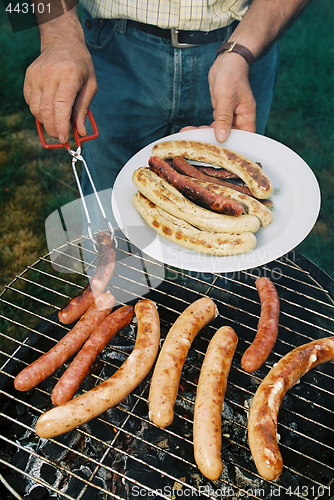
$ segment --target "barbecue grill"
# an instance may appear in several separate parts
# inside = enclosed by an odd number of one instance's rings
[[[1,319],[17,330],[16,341],[0,331],[1,338],[9,344],[9,348],[1,352],[0,395],[0,474],[3,498],[24,498],[85,500],[151,498],[249,498],[260,499],[285,498],[328,499],[334,496],[334,394],[333,389],[334,363],[319,365],[290,390],[283,401],[279,416],[278,432],[284,463],[283,473],[277,482],[265,482],[257,473],[247,444],[247,417],[251,400],[258,385],[274,363],[293,348],[312,340],[334,334],[334,289],[332,280],[311,262],[294,251],[260,268],[225,275],[189,272],[167,266],[144,255],[125,238],[120,231],[116,231],[117,243],[117,262],[110,288],[116,299],[116,305],[133,304],[144,295],[157,303],[162,324],[162,340],[179,314],[192,302],[204,295],[210,296],[218,306],[219,316],[196,337],[188,356],[182,374],[173,423],[165,431],[158,428],[148,420],[149,376],[121,403],[93,420],[66,434],[50,440],[38,438],[34,431],[37,418],[51,406],[50,397],[52,389],[65,367],[31,391],[20,393],[13,388],[15,375],[54,344],[69,329],[57,321],[57,310],[86,283],[86,271],[76,256],[83,240],[72,241],[36,261],[13,280],[1,293]],[[221,479],[209,482],[198,470],[193,458],[192,425],[194,402],[200,367],[209,341],[218,327],[225,325],[232,326],[240,338],[229,377],[222,417],[222,455],[224,467]],[[252,375],[240,369],[241,356],[254,337],[260,310],[260,304],[254,281],[259,276],[267,276],[275,283],[280,297],[281,307],[278,341],[264,366]],[[114,338],[96,361],[80,390],[85,391],[111,375],[124,361],[134,347],[135,325],[130,325]],[[18,306],[18,296],[25,296],[25,307]]]

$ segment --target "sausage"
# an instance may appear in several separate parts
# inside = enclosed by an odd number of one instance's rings
[[[54,373],[54,371],[65,363],[71,356],[77,352],[92,333],[111,311],[115,303],[115,297],[109,291],[100,295],[76,324],[57,344],[18,374],[14,381],[14,385],[17,390],[26,391],[34,387]]]
[[[256,392],[251,404],[248,422],[248,440],[253,459],[260,475],[267,481],[278,479],[283,469],[283,460],[277,444],[276,436],[278,412],[283,398],[287,391],[305,374],[311,369],[319,364],[334,360],[334,337],[327,337],[307,343],[292,350],[278,361],[263,380]]]
[[[238,216],[242,214],[244,208],[238,202],[210,192],[205,188],[194,183],[193,180],[177,172],[163,160],[157,156],[153,156],[149,158],[149,165],[154,172],[171,184],[184,194],[186,196],[192,199],[199,204],[216,212],[234,216]]]
[[[254,215],[258,217],[260,221],[262,227],[266,227],[272,223],[274,216],[272,212],[268,207],[269,200],[259,200],[255,198],[242,193],[240,193],[230,187],[226,187],[221,185],[218,185],[213,182],[201,181],[197,179],[193,179],[193,182],[218,195],[218,194],[226,197],[231,198],[237,201],[243,206],[244,212],[249,215]]]
[[[35,430],[38,436],[45,438],[50,438],[67,432],[99,415],[120,402],[132,391],[136,388],[149,372],[156,358],[159,349],[160,331],[159,315],[155,303],[147,298],[136,303],[135,308],[135,313],[138,323],[136,341],[133,351],[119,369],[108,379],[89,391],[59,406],[53,408],[42,415],[37,421]]]
[[[189,160],[194,160],[204,162],[216,166],[225,168],[234,173],[244,181],[256,198],[263,199],[269,198],[272,195],[273,187],[268,177],[262,169],[254,162],[240,154],[221,146],[204,142],[180,140],[181,141],[165,141],[155,144],[152,149],[152,154],[160,157],[163,159],[172,158],[175,156],[182,156]]]
[[[238,338],[234,330],[231,327],[225,326],[218,329],[210,342],[202,365],[198,382],[194,411],[193,431],[194,453],[196,463],[202,474],[210,480],[216,480],[220,477],[223,467],[221,456],[222,435],[221,432],[221,415],[227,384],[227,380],[235,350],[238,342]]]
[[[60,405],[72,399],[75,393],[88,373],[97,356],[105,347],[115,335],[120,330],[126,326],[132,321],[134,314],[134,306],[127,305],[120,308],[108,315],[87,340],[67,369],[63,374],[55,386],[52,392],[51,398],[54,405]]]
[[[219,168],[206,166],[197,166],[198,170],[203,173],[211,177],[213,177],[217,179],[239,179],[237,175],[223,168]]]
[[[193,341],[199,331],[213,319],[217,316],[217,309],[215,303],[208,297],[203,297],[189,305],[181,314],[169,330],[162,347],[153,373],[149,395],[149,417],[151,421],[159,427],[164,428],[172,423],[174,415],[173,409],[177,395],[181,373],[186,357]]]
[[[253,196],[250,190],[247,186],[239,186],[222,180],[216,177],[214,179],[208,175],[205,174],[200,170],[196,167],[192,165],[184,158],[180,156],[175,156],[172,163],[173,167],[180,173],[193,178],[204,181],[212,182],[216,184],[222,185],[236,190],[248,195]]]
[[[97,265],[95,273],[86,287],[74,297],[64,306],[59,310],[58,315],[59,321],[64,324],[69,324],[75,321],[81,317],[93,303],[95,298],[104,291],[113,274],[115,265],[115,252],[111,242],[111,237],[109,233],[105,232],[101,232],[96,235],[96,240],[99,246],[99,252]]]
[[[175,217],[185,221],[199,229],[210,232],[240,234],[247,231],[256,232],[260,226],[260,221],[258,217],[253,215],[244,214],[238,217],[233,217],[223,214],[216,213],[204,208],[200,207],[188,199],[173,186],[153,172],[149,167],[140,167],[133,172],[132,181],[140,192],[142,194],[156,205]]]
[[[240,234],[222,233],[217,233],[205,231],[196,228],[183,220],[173,216],[153,203],[140,193],[136,193],[133,198],[133,202],[136,209],[146,222],[151,227],[161,235],[173,243],[195,251],[210,255],[219,256],[225,256],[236,255],[252,251],[255,248],[257,240],[253,232],[247,231]]]
[[[257,333],[252,343],[244,353],[241,360],[241,368],[250,373],[261,367],[268,357],[276,341],[278,333],[278,325],[280,306],[278,294],[274,285],[267,277],[261,277],[256,280],[255,284],[258,291],[261,303],[261,311],[259,321],[257,327]]]

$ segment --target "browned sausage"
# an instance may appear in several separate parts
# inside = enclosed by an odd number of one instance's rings
[[[93,303],[95,298],[103,292],[113,274],[115,265],[115,252],[112,245],[110,233],[102,232],[96,235],[96,240],[99,246],[99,251],[97,267],[94,275],[91,279],[89,284],[78,294],[69,301],[65,306],[61,308],[58,314],[59,321],[64,324],[69,324],[75,321],[81,317]]]
[[[202,173],[214,178],[219,179],[238,179],[239,177],[235,174],[223,168],[218,168],[206,166],[197,166],[198,170],[202,172]]]
[[[334,337],[326,337],[300,346],[291,351],[278,361],[263,380],[257,390],[251,404],[248,422],[248,439],[251,452],[259,474],[267,481],[276,480],[282,472],[283,462],[277,443],[277,418],[281,403],[287,391],[305,374],[311,369],[319,364],[330,361],[334,359]]]
[[[221,456],[222,435],[221,430],[221,415],[228,377],[233,357],[238,341],[238,337],[232,328],[227,326],[222,326],[214,335],[209,344],[201,369],[197,389],[194,411],[193,431],[194,453],[196,464],[204,476],[211,480],[216,480],[220,477],[223,467]]]
[[[50,438],[67,432],[99,415],[117,404],[130,394],[147,375],[152,367],[158,353],[160,336],[160,321],[156,305],[149,299],[138,301],[135,307],[135,313],[138,323],[136,340],[133,351],[119,369],[108,379],[89,391],[73,399],[62,405],[53,408],[42,415],[37,421],[35,430],[37,435],[44,438]]]
[[[186,196],[192,199],[199,204],[216,212],[234,216],[242,215],[243,209],[242,205],[234,200],[229,199],[211,192],[195,183],[189,178],[175,171],[174,169],[158,156],[153,156],[149,158],[149,165],[154,172],[171,184]]]
[[[134,314],[134,306],[127,305],[120,308],[108,315],[87,340],[67,369],[63,374],[53,389],[51,398],[54,405],[60,405],[72,399],[75,393],[88,373],[97,356],[105,347],[118,331],[125,327],[132,321]]]
[[[55,346],[27,367],[17,375],[14,381],[14,385],[17,390],[24,391],[28,390],[34,387],[51,375],[55,370],[61,366],[74,354],[80,349],[83,344],[98,326],[111,311],[115,302],[115,298],[111,295],[110,291],[100,295],[76,324]]]
[[[268,357],[276,341],[278,333],[278,324],[280,307],[279,298],[275,287],[269,278],[262,277],[257,279],[255,283],[258,291],[261,303],[261,311],[259,321],[257,327],[257,332],[254,340],[242,356],[241,363],[241,367],[248,372],[252,372],[261,367]]]
[[[231,188],[248,195],[253,196],[250,190],[247,186],[239,186],[222,180],[218,178],[213,178],[203,173],[196,167],[191,164],[183,157],[179,156],[175,156],[173,160],[173,166],[179,173],[199,180],[213,182],[211,183],[219,184]]]

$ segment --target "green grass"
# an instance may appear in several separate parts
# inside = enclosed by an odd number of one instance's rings
[[[285,34],[281,41],[281,62],[279,78],[267,129],[267,135],[290,147],[306,161],[316,175],[320,186],[322,201],[318,220],[310,234],[296,249],[314,262],[334,278],[334,266],[332,253],[334,249],[334,220],[333,216],[334,200],[333,196],[334,180],[334,129],[333,125],[334,107],[333,85],[334,81],[334,51],[327,41],[331,39],[334,23],[334,11],[330,0],[320,0],[311,2],[292,28]]]

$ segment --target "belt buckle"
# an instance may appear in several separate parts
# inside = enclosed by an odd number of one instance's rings
[[[180,43],[179,43],[178,39],[179,31],[178,29],[172,28],[171,31],[171,43],[172,47],[177,48],[181,48],[179,49],[185,48],[194,47],[198,46],[198,44]]]

